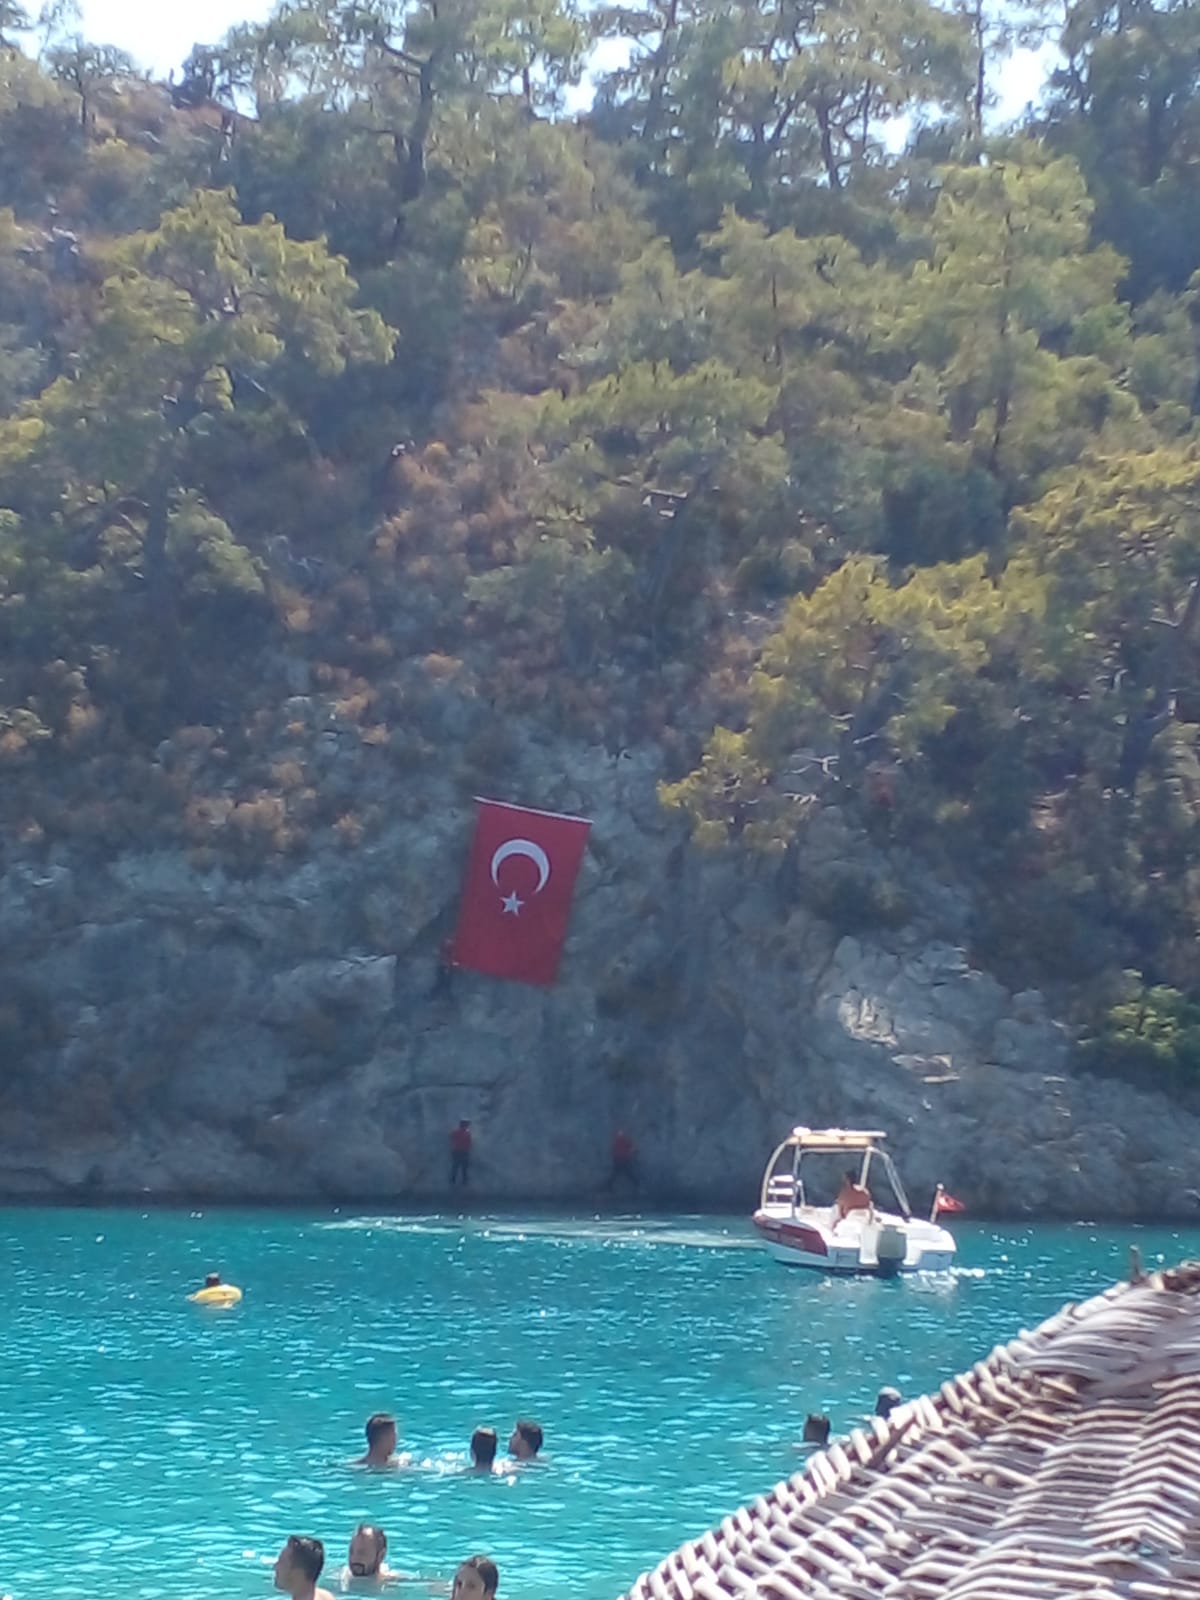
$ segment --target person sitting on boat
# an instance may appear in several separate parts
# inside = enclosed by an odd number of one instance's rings
[[[871,1211],[873,1199],[867,1186],[859,1181],[853,1169],[847,1169],[844,1174],[843,1181],[837,1197],[835,1207],[839,1222],[852,1211],[861,1210]]]

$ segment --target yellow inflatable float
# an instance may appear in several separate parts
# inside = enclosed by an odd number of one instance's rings
[[[230,1307],[240,1302],[242,1298],[242,1290],[234,1285],[222,1283],[216,1274],[210,1274],[202,1288],[187,1297],[190,1302],[201,1305],[219,1307]]]

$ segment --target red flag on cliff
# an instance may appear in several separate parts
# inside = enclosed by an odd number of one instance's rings
[[[538,984],[552,984],[555,979],[567,928],[574,885],[591,825],[588,820],[481,799],[453,947],[453,963],[498,977]]]

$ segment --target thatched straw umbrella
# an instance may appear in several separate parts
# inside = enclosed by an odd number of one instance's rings
[[[1079,1305],[1072,1305],[927,1397],[910,1402],[811,1459],[805,1470],[674,1554],[632,1586],[628,1600],[1032,1600],[1200,1600],[1200,1262],[1143,1276]]]

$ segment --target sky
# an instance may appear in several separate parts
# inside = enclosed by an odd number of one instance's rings
[[[165,77],[172,68],[178,69],[195,43],[216,43],[232,25],[242,21],[261,21],[273,10],[274,0],[203,0],[199,6],[192,0],[80,0],[83,34],[92,41],[120,46],[155,75]],[[1047,52],[1019,51],[1007,65],[1000,82],[1000,102],[996,114],[1001,121],[1017,116],[1028,102],[1036,98],[1047,69]]]
[[[263,21],[273,8],[274,0],[202,0],[199,5],[192,0],[80,0],[83,35],[95,42],[116,45],[130,53],[143,66],[163,76],[173,67],[178,69],[195,43],[216,43],[230,27],[241,21]]]

